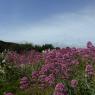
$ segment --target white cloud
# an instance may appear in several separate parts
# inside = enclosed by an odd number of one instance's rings
[[[58,43],[62,45],[63,44],[71,46],[72,45],[80,46],[84,46],[86,43],[86,42],[90,40],[91,41],[95,43],[95,10],[94,10],[95,8],[86,8],[84,9],[74,13],[70,13],[58,14],[52,15],[52,16],[41,21],[33,25],[31,23],[29,26],[25,26],[19,27],[18,26],[13,28],[7,28],[3,29],[3,31],[7,31],[8,29],[8,32],[5,36],[4,34],[0,35],[0,38],[5,40],[12,41],[25,41],[32,42],[36,44],[47,43]]]

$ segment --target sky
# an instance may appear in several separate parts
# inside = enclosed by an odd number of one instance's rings
[[[93,41],[91,42],[95,43],[95,0],[0,0],[0,40],[14,42],[21,42],[19,43],[27,42],[35,44],[39,44],[41,45],[46,43],[50,43],[56,46],[61,46],[59,47],[68,46],[83,47],[86,45],[87,41]]]

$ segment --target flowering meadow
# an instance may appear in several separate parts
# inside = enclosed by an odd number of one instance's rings
[[[0,95],[95,95],[95,46],[90,42],[88,42],[86,48],[77,48],[73,47],[73,48],[68,47],[60,49],[58,49],[46,50],[42,52],[38,52],[34,50],[28,51],[30,52],[22,53],[18,54],[18,53],[11,51],[7,51],[0,53]]]

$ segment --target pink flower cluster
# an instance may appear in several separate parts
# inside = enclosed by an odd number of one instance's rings
[[[17,54],[19,53],[13,52],[8,52],[6,55],[6,59],[9,63],[10,62],[14,63],[18,65],[23,64],[33,64],[37,63],[43,59],[42,53],[38,52],[32,50],[32,51],[25,53]]]
[[[89,77],[95,75],[94,68],[93,64],[95,63],[95,48],[91,42],[88,42],[87,44],[87,48],[68,48],[70,47],[59,49],[54,49],[49,51],[43,52],[45,53],[40,53],[33,51],[29,52],[31,53],[23,54],[17,54],[13,52],[14,53],[8,53],[6,57],[9,60],[7,61],[13,62],[17,64],[26,64],[28,63],[33,64],[39,62],[40,60],[44,60],[44,63],[41,68],[36,71],[32,72],[31,79],[32,77],[31,82],[33,84],[35,84],[35,81],[37,85],[44,88],[48,86],[54,87],[55,85],[55,90],[54,95],[67,95],[66,85],[65,85],[62,83],[57,83],[60,81],[56,81],[57,79],[60,80],[64,80],[68,81],[70,85],[69,86],[73,88],[77,88],[79,81],[75,79],[77,79],[78,78],[74,78],[78,75],[74,76],[75,72],[76,73],[75,71],[77,71],[76,68],[77,67],[81,65],[83,65],[82,68],[84,73]],[[26,77],[22,77],[20,81],[20,87],[21,89],[25,89],[29,87],[30,83],[29,84],[29,79]]]
[[[61,83],[59,83],[55,86],[55,90],[54,95],[67,95],[66,88],[65,90],[65,85]]]
[[[78,84],[78,81],[76,80],[71,80],[71,87],[76,88]]]
[[[21,78],[20,83],[20,89],[22,89],[23,90],[28,88],[29,86],[29,82],[28,78],[24,76],[25,77]]]
[[[34,71],[33,73],[32,71],[32,79],[37,79],[39,75],[39,72],[38,71]]]
[[[40,85],[44,86],[48,84],[49,85],[51,86],[52,85],[54,86],[56,83],[56,79],[59,78],[63,79],[64,80],[69,80],[71,84],[72,89],[73,88],[76,88],[78,85],[78,80],[73,79],[73,74],[72,72],[77,68],[73,69],[74,66],[77,66],[81,64],[81,62],[80,64],[81,60],[83,62],[82,64],[84,64],[84,68],[83,69],[86,75],[87,74],[90,78],[90,76],[94,75],[94,69],[93,65],[95,62],[95,47],[91,44],[93,43],[89,42],[87,44],[87,48],[72,48],[66,47],[68,48],[58,49],[56,51],[56,49],[49,51],[44,52],[43,54],[43,58],[45,61],[45,62],[41,68],[39,70],[32,73],[32,78],[38,81],[39,81]]]
[[[88,64],[87,66],[86,64],[86,68],[85,71],[88,76],[93,76],[94,74],[94,69],[92,65]]]
[[[9,92],[8,93],[4,93],[4,95],[15,95],[13,93]]]

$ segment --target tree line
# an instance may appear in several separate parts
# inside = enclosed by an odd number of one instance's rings
[[[30,43],[26,43],[22,44],[21,42],[21,44],[17,43],[9,42],[0,41],[0,52],[3,52],[4,50],[15,51],[19,53],[22,52],[30,51],[31,50],[35,50],[41,52],[44,50],[49,49],[54,49],[55,47],[51,44],[45,44],[41,46],[42,45],[34,45]]]

